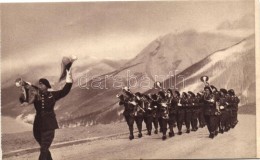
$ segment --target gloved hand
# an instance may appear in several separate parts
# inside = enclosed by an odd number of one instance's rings
[[[73,83],[72,74],[71,68],[68,70],[66,70],[66,83]]]

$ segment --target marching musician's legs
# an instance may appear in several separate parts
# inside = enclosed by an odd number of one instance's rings
[[[200,128],[203,128],[206,124],[203,110],[201,107],[199,110],[199,124]]]
[[[237,120],[237,110],[236,109],[232,109],[231,123],[231,127],[234,128],[236,125],[238,121]]]
[[[147,132],[148,135],[151,135],[152,127],[153,117],[151,116],[147,116],[146,118]]]
[[[49,148],[54,138],[55,130],[48,130],[50,131],[45,131],[41,133],[41,149],[40,147],[41,152],[39,158],[39,160],[52,160],[51,153],[50,154]]]
[[[214,118],[214,126],[215,136],[218,135],[218,134],[219,130],[218,132],[220,121],[220,115],[215,115]]]
[[[147,121],[148,118],[147,115],[144,115],[143,120],[146,126],[147,132],[148,135],[148,129],[149,131],[148,127],[149,128]]]
[[[236,126],[238,122],[238,117],[237,119],[238,115],[238,110],[237,108],[234,112],[234,128]]]
[[[231,126],[231,120],[232,112],[229,108],[228,112],[227,121],[225,129],[226,132],[229,131],[229,130]]]
[[[152,120],[154,125],[155,130],[154,133],[157,134],[158,134],[158,117],[155,116],[155,118],[154,116]]]
[[[190,133],[190,129],[191,119],[192,114],[191,110],[187,110],[189,111],[186,111],[185,116],[185,121],[186,129],[187,129],[186,133]]]
[[[192,112],[191,123],[192,127],[192,131],[197,131],[198,127],[198,111],[197,110],[193,110]]]
[[[140,139],[142,136],[142,128],[143,116],[137,116],[136,115],[135,120],[138,130],[139,133],[138,136]]]
[[[54,137],[54,130],[44,132],[40,130],[41,129],[34,126],[33,129],[33,134],[35,139],[41,147],[41,152],[39,158],[39,160],[52,160],[52,157],[50,152],[49,149],[50,146]]]
[[[221,110],[220,121],[220,125],[219,129],[220,133],[224,133],[224,132],[226,125],[227,122],[228,112],[224,110],[222,112]]]
[[[185,112],[183,111],[179,111],[177,117],[177,122],[178,134],[181,135],[182,133],[182,126],[185,119]]]
[[[165,140],[166,138],[167,127],[168,119],[163,119],[162,117],[161,121],[162,125],[162,131],[163,135],[162,139]]]
[[[210,115],[205,115],[205,119],[208,131],[209,131],[210,135],[209,136],[210,138],[214,138],[214,132],[212,130],[213,126],[212,128],[213,124],[212,126],[212,116]]]
[[[177,115],[178,114],[174,113],[173,118],[173,127],[176,127],[177,125]]]
[[[215,115],[210,115],[209,118],[209,126],[210,136],[208,137],[213,138],[214,138],[216,131],[215,133],[217,126],[217,122],[218,122],[217,118],[219,118]]]
[[[128,125],[130,134],[129,137],[130,141],[131,140],[134,138],[133,129],[134,121],[134,117],[132,117],[128,115],[129,116],[125,116],[126,121]]]
[[[163,128],[162,124],[163,126],[162,121],[162,117],[160,117],[162,116],[158,117],[159,126],[160,128],[160,132],[164,131],[163,130]]]
[[[168,121],[170,133],[169,131],[169,137],[170,137],[174,136],[174,132],[173,129],[175,121],[175,114],[169,114],[169,120]]]
[[[41,133],[40,128],[38,128],[34,126],[33,127],[33,133],[35,140],[39,143],[37,144],[41,145]]]

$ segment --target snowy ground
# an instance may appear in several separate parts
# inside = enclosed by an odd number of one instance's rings
[[[173,138],[169,138],[165,141],[161,141],[161,134],[158,135],[146,136],[140,139],[137,138],[131,141],[128,139],[128,135],[94,141],[86,143],[53,149],[51,149],[54,160],[69,160],[92,159],[132,159],[151,158],[155,159],[162,158],[179,158],[183,159],[190,158],[252,158],[256,157],[256,152],[255,115],[239,115],[239,124],[233,129],[227,133],[221,134],[214,139],[213,140],[208,138],[208,134],[206,128],[200,129],[196,132],[193,132],[189,134],[177,135]],[[7,160],[34,160],[38,158],[39,152],[36,152],[25,155],[3,158]]]

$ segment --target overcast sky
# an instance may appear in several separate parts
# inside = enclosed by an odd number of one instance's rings
[[[2,4],[2,16],[1,20],[2,42],[2,51],[1,55],[2,67],[2,71],[16,69],[20,64],[27,65],[55,60],[64,55],[76,54],[80,57],[87,56],[94,56],[98,58],[113,58],[117,59],[124,58],[131,58],[138,54],[147,44],[159,36],[172,32],[180,32],[186,29],[195,29],[199,31],[208,31],[215,30],[219,24],[226,20],[230,21],[234,21],[247,14],[254,14],[254,1],[226,1],[202,1],[190,2],[186,1],[168,2],[98,2],[68,3],[6,4]]]

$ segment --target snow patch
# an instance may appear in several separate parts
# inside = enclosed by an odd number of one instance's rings
[[[16,117],[16,121],[24,123],[28,123],[32,124],[34,120],[35,116],[35,114],[29,114],[25,116],[22,114]]]
[[[245,50],[244,46],[246,42],[245,41],[243,42],[242,43],[232,47],[227,50],[217,52],[209,57],[208,57],[210,61],[211,62],[207,64],[201,69],[192,75],[191,77],[194,77],[208,70],[216,64],[217,62],[227,60],[227,58],[228,58],[229,61],[225,63],[227,63],[232,61],[236,61],[236,57],[238,57],[233,55],[239,52],[243,52]],[[227,57],[231,57],[229,56],[233,56],[234,57],[230,58]]]

